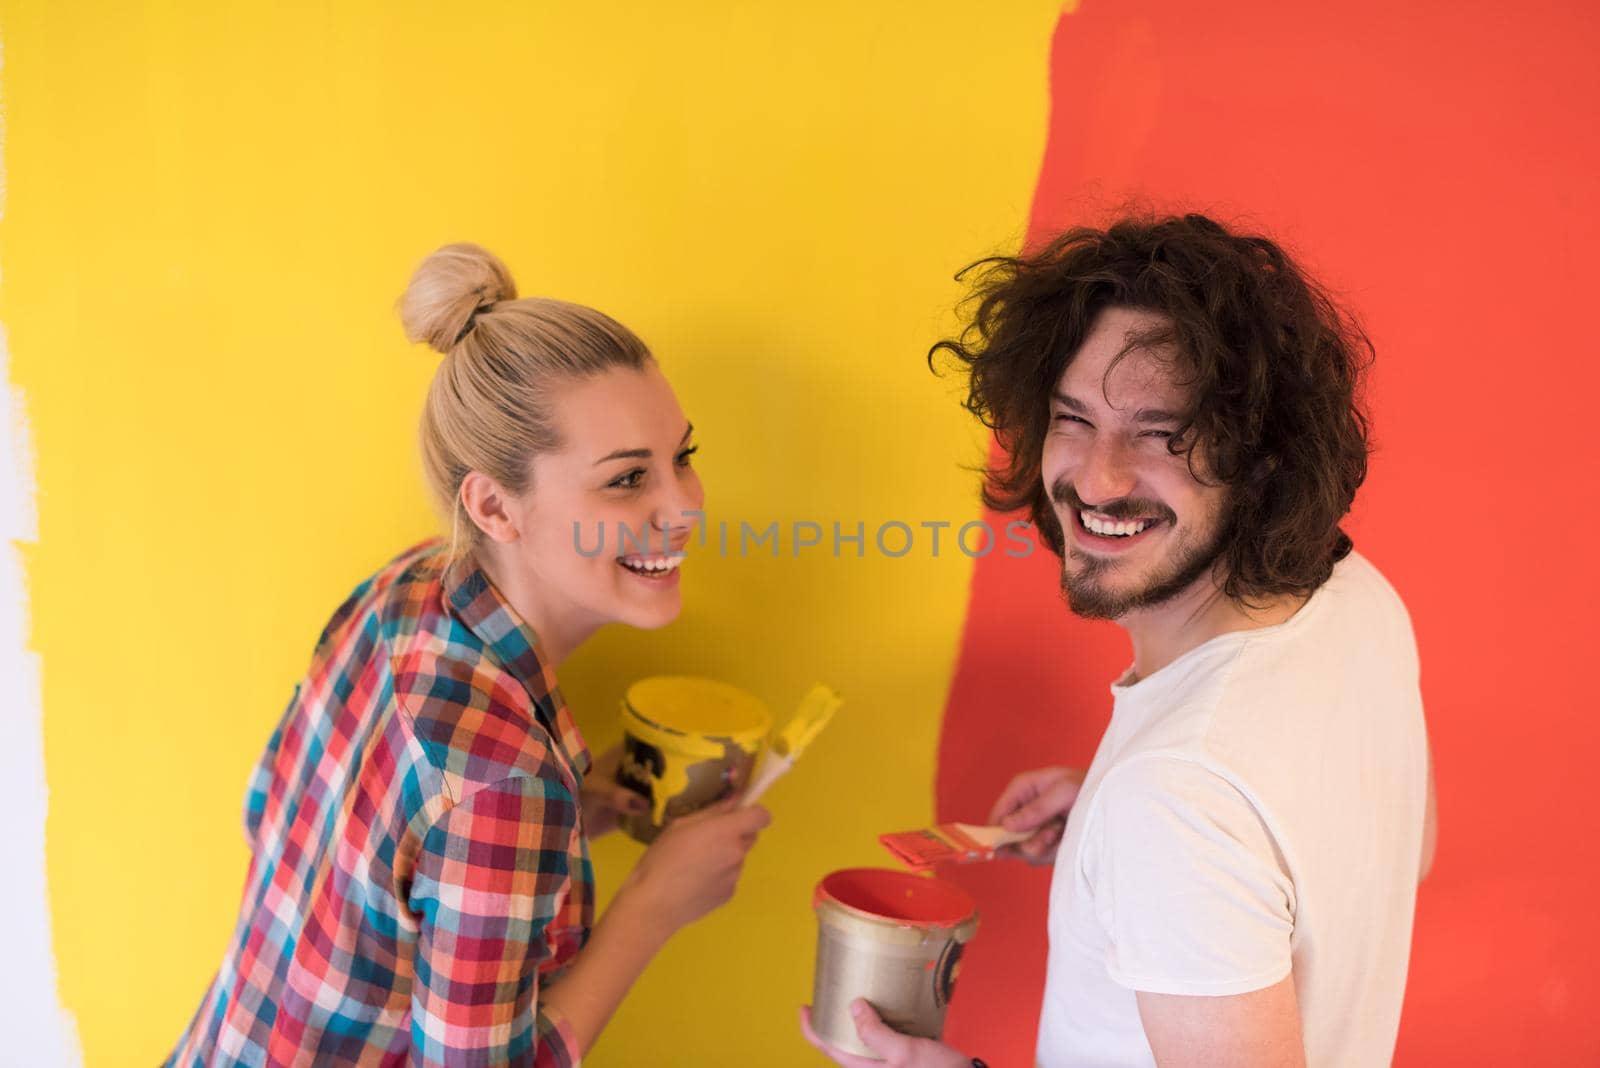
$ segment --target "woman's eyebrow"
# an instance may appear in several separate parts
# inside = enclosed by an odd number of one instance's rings
[[[648,459],[653,456],[653,452],[650,448],[619,449],[595,461],[596,465],[619,459]],[[680,445],[688,439],[694,430],[691,422],[680,439]]]
[[[653,455],[652,449],[644,448],[616,450],[594,462],[596,466],[617,459],[628,459],[632,458],[647,459]]]

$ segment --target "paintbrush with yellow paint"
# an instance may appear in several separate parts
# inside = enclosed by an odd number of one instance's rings
[[[754,805],[772,784],[788,772],[805,749],[827,724],[842,704],[842,698],[827,685],[817,684],[802,700],[796,713],[777,734],[765,752],[740,801],[741,806]]]

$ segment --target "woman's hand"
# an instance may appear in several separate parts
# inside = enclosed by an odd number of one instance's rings
[[[731,799],[669,823],[637,863],[618,892],[647,907],[669,934],[724,904],[733,895],[746,856],[771,818],[769,812],[759,805],[742,808]]]
[[[617,782],[617,773],[623,749],[620,744],[612,747],[595,759],[580,791],[580,803],[585,832],[591,840],[616,829],[622,816],[646,814],[651,806],[647,798]]]
[[[1028,839],[996,850],[999,855],[1016,857],[1035,865],[1051,863],[1064,831],[1067,814],[1076,800],[1085,777],[1084,770],[1064,767],[1048,767],[1021,773],[1013,778],[994,805],[989,818],[990,824],[999,824],[1012,831],[1034,831]]]
[[[932,1040],[903,1035],[890,1029],[864,999],[856,999],[850,1006],[857,1033],[862,1043],[880,1055],[876,1059],[844,1052],[828,1045],[815,1033],[811,1021],[811,1009],[808,1005],[800,1009],[800,1022],[803,1035],[814,1047],[843,1068],[971,1068],[972,1059],[952,1048]]]

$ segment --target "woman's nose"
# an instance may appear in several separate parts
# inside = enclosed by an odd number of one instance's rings
[[[671,534],[677,532],[691,532],[702,519],[700,512],[703,501],[697,478],[674,480],[671,487],[659,495],[652,510],[651,523],[655,529]]]

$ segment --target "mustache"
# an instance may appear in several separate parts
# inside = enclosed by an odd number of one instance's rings
[[[1083,501],[1067,478],[1063,476],[1053,482],[1048,491],[1051,501],[1059,507],[1070,509],[1074,511],[1092,510],[1113,520],[1134,520],[1152,518],[1176,524],[1176,515],[1172,510],[1158,501],[1133,497],[1121,498],[1092,505]]]

